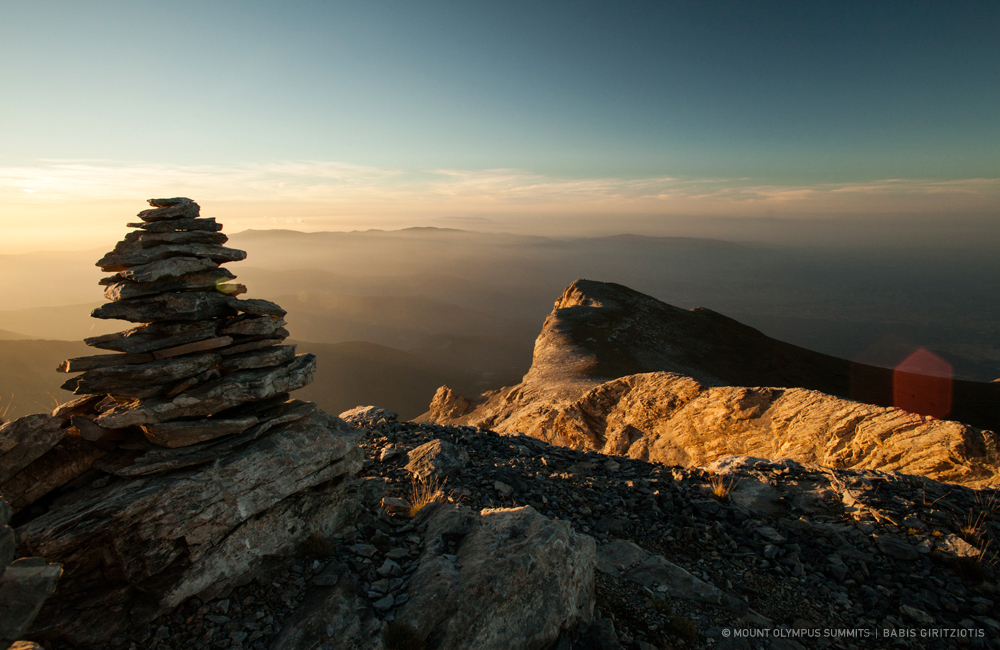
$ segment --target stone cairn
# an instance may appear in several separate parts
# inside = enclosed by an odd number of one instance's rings
[[[109,302],[92,312],[94,318],[126,320],[139,325],[121,332],[84,339],[88,345],[118,353],[68,359],[58,368],[64,373],[82,372],[61,386],[83,397],[69,404],[72,424],[86,440],[117,440],[126,427],[138,426],[151,444],[175,449],[264,426],[291,406],[287,393],[310,383],[315,369],[314,355],[295,355],[295,345],[279,345],[288,335],[283,318],[286,312],[270,301],[237,298],[247,287],[232,282],[236,276],[219,265],[245,259],[246,252],[223,246],[228,239],[214,218],[200,218],[198,204],[187,198],[149,199],[152,208],[139,213],[140,222],[128,224],[133,230],[96,264],[104,271],[115,273],[99,281]]]
[[[237,298],[247,290],[221,264],[245,259],[247,253],[223,246],[228,239],[214,219],[200,217],[200,207],[188,198],[152,199],[131,232],[96,264],[111,275],[101,280],[108,302],[92,312],[94,317],[121,319],[136,324],[126,331],[85,339],[89,345],[113,352],[66,360],[57,370],[76,374],[62,386],[79,396],[46,414],[29,415],[0,426],[0,496],[11,508],[0,503],[0,561],[5,563],[18,556],[0,580],[0,620],[15,606],[18,624],[0,625],[0,642],[19,636],[37,613],[24,636],[38,640],[104,648],[197,594],[208,599],[257,577],[269,558],[290,554],[311,535],[330,536],[355,507],[345,494],[362,461],[358,431],[309,402],[290,398],[289,392],[309,384],[317,365],[313,354],[295,355],[295,346],[280,344],[288,335],[281,307],[265,300]]]

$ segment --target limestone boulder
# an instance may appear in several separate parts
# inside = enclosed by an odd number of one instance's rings
[[[545,648],[555,643],[562,632],[590,622],[593,616],[596,552],[593,538],[573,533],[568,522],[548,519],[529,506],[512,509],[489,509],[476,513],[464,506],[433,504],[425,507],[418,520],[426,523],[423,552],[410,579],[409,598],[395,619],[412,628],[431,650],[455,650],[462,648],[509,650]]]
[[[468,453],[464,448],[447,441],[436,439],[421,445],[409,452],[409,461],[405,468],[418,479],[424,481],[432,479],[444,479],[449,475],[455,473],[467,464],[469,459]]]
[[[373,406],[358,406],[341,413],[339,417],[349,424],[356,427],[361,427],[372,426],[379,423],[386,422],[394,422],[398,418],[398,414],[390,410],[381,407]]]

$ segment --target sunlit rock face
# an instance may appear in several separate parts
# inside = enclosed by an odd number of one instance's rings
[[[730,454],[792,459],[829,466],[892,470],[973,485],[996,483],[999,462],[994,431],[893,407],[893,370],[862,366],[773,340],[756,331],[708,310],[683,311],[622,286],[581,280],[568,287],[549,315],[536,342],[533,365],[520,384],[467,399],[442,386],[423,419],[440,424],[468,424],[510,433],[521,432],[556,444],[672,464],[703,465]],[[1000,385],[953,381],[953,412],[969,414],[968,421],[993,422],[997,417],[995,404],[1000,404]]]

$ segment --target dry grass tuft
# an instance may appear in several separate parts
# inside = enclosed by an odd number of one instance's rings
[[[415,517],[423,507],[432,502],[446,501],[446,496],[443,489],[447,481],[440,482],[436,477],[430,480],[419,479],[414,481],[411,487],[410,501],[411,505],[409,512],[411,517]]]
[[[738,483],[738,481],[731,479],[728,483],[724,477],[717,475],[712,475],[709,480],[712,489],[712,493],[715,498],[721,501],[725,501]]]
[[[8,416],[13,404],[13,394],[12,394],[6,405],[0,412],[0,426],[5,424],[9,421]]]

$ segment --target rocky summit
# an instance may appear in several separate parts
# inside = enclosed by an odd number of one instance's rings
[[[892,470],[971,486],[999,484],[997,434],[971,423],[997,423],[1000,412],[1000,385],[953,380],[945,383],[953,406],[949,421],[892,406],[893,381],[900,382],[900,373],[841,360],[777,341],[709,310],[684,311],[619,285],[581,280],[573,283],[556,302],[535,344],[533,365],[520,384],[468,398],[442,386],[421,420],[444,424],[472,425],[507,433],[519,432],[560,445],[676,465],[703,466],[730,454],[789,459],[832,467]],[[942,379],[908,375],[902,379],[933,384]]]

